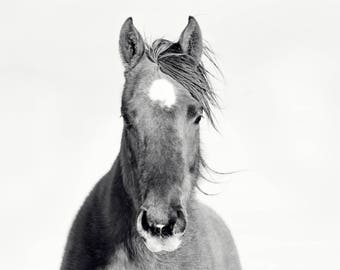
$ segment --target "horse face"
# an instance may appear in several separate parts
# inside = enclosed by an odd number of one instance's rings
[[[144,42],[132,23],[132,19],[127,19],[122,28],[120,38],[120,47],[122,59],[126,69],[125,74],[125,84],[122,101],[122,114],[125,124],[123,137],[122,150],[125,161],[123,165],[126,175],[124,184],[136,207],[136,228],[149,250],[154,252],[165,251],[172,251],[178,248],[187,225],[186,207],[196,180],[198,176],[199,164],[199,124],[203,111],[202,107],[183,86],[161,71],[158,65],[146,54]],[[179,43],[174,44],[185,53],[191,54],[193,59],[200,56],[201,44],[197,39],[200,35],[199,29],[195,20],[191,18],[187,27],[182,34]],[[192,41],[188,40],[187,36],[196,38]],[[169,43],[165,46],[170,46],[170,42],[162,40]],[[197,43],[199,47],[192,46]]]

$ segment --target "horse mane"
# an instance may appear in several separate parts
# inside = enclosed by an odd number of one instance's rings
[[[183,86],[187,90],[188,90],[192,97],[199,102],[212,125],[216,128],[214,116],[212,109],[213,107],[218,105],[216,94],[213,90],[209,77],[211,74],[204,66],[202,60],[199,61],[188,54],[183,53],[179,43],[174,43],[164,39],[157,39],[150,46],[146,41],[146,54],[149,59],[158,65],[161,71],[172,78]],[[218,67],[212,56],[212,52],[208,46],[203,46],[203,54],[213,65],[219,71]]]

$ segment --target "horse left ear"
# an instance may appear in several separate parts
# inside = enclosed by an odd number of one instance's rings
[[[144,42],[142,37],[138,30],[134,27],[132,18],[129,17],[122,26],[120,33],[120,37],[119,42],[120,52],[123,64],[127,69],[133,68],[138,62],[144,52]]]
[[[203,47],[202,37],[200,28],[195,18],[191,16],[189,16],[188,23],[186,27],[181,34],[179,41],[179,43],[184,53],[185,53],[191,56],[197,61],[199,61],[201,57],[202,53]]]

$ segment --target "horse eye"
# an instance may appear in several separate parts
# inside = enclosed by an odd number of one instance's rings
[[[123,119],[128,128],[132,126],[132,125],[127,114],[122,114]]]
[[[194,124],[199,124],[199,123],[202,118],[201,114],[200,116],[199,116],[195,119]]]

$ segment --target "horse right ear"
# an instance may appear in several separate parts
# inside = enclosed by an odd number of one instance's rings
[[[185,53],[191,56],[198,62],[199,62],[202,54],[203,49],[203,45],[201,31],[199,26],[195,18],[191,16],[189,16],[187,25],[180,36],[179,43],[184,53]]]
[[[144,42],[142,37],[135,27],[134,27],[132,18],[129,17],[122,26],[120,33],[119,45],[120,49],[120,53],[123,64],[126,69],[131,69],[137,64],[144,52]]]

